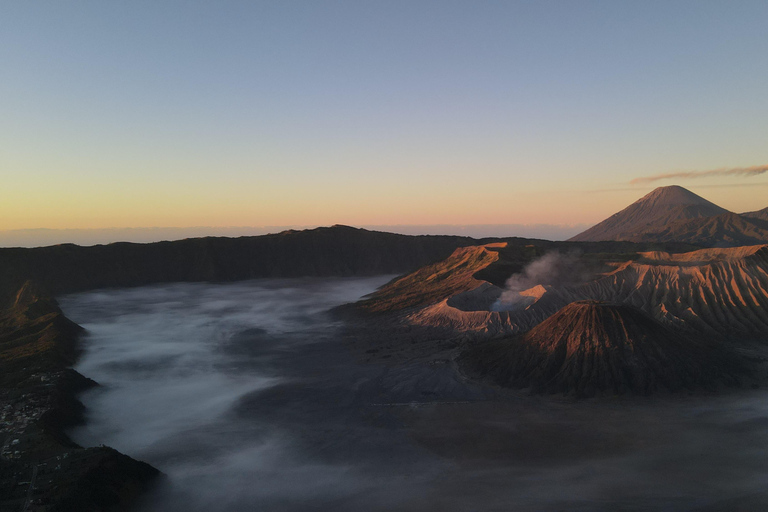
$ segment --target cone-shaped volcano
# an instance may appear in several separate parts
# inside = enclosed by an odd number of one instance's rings
[[[716,382],[735,383],[742,367],[733,354],[715,346],[694,341],[666,327],[639,310],[628,306],[589,301],[571,303],[521,337],[485,343],[467,350],[459,359],[460,366],[471,376],[491,380],[502,386],[526,388],[539,392],[559,392],[580,395],[591,395],[598,391],[650,393],[660,388],[672,390],[710,385]]]
[[[693,193],[682,187],[676,186],[659,187],[624,209],[585,231],[571,238],[571,241],[636,240],[639,234],[660,232],[673,223],[694,219],[711,217],[727,213],[728,211]]]

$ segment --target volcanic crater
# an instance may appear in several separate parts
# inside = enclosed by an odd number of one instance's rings
[[[457,360],[463,371],[469,376],[507,387],[528,388],[535,392],[573,394],[579,396],[590,396],[598,392],[647,394],[664,389],[673,391],[701,387],[714,387],[719,384],[738,385],[747,368],[734,354],[722,346],[695,339],[664,325],[638,309],[628,305],[589,300],[572,302],[523,335],[480,343],[466,350]]]

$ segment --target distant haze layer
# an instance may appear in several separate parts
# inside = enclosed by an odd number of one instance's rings
[[[85,246],[118,242],[150,243],[159,241],[211,236],[235,237],[244,236],[255,236],[292,229],[308,229],[316,226],[293,226],[210,227],[152,227],[89,229],[21,229],[0,231],[0,247],[36,247],[68,243],[72,243]],[[494,237],[513,237],[536,238],[551,240],[565,240],[586,229],[590,225],[584,224],[564,225],[542,224],[484,224],[462,225],[436,224],[434,225],[375,225],[361,226],[366,229],[410,235],[459,235],[477,238]]]

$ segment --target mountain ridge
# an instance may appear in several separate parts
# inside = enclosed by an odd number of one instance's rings
[[[588,300],[570,303],[520,337],[483,343],[470,348],[459,357],[458,363],[476,377],[487,378],[505,387],[531,388],[535,392],[574,394],[578,396],[590,396],[598,392],[649,394],[663,387],[671,391],[702,386],[710,386],[719,381],[738,385],[739,381],[735,374],[740,373],[740,365],[727,351],[710,344],[695,341],[662,324],[638,309],[627,305]]]
[[[250,237],[229,238],[223,237],[192,238],[183,240],[142,244],[124,242],[86,247],[68,244],[36,248],[0,248],[0,302],[8,301],[26,281],[32,280],[52,296],[98,288],[139,286],[163,282],[183,282],[204,281],[221,282],[261,278],[353,276],[400,274],[446,258],[458,247],[474,245],[483,242],[469,237],[433,235],[415,236],[394,234],[336,225],[336,226]]]
[[[756,219],[768,222],[768,206],[766,208],[759,210],[751,212],[746,212],[741,214],[742,217],[748,217],[746,218]]]
[[[713,339],[765,339],[768,334],[768,245],[732,248],[712,248],[677,254],[656,251],[637,254],[639,258],[623,261],[617,259],[609,263],[610,271],[600,273],[582,283],[548,287],[541,297],[525,309],[489,309],[487,297],[493,300],[501,294],[502,288],[479,283],[476,288],[457,296],[447,297],[415,311],[407,313],[409,322],[415,325],[437,327],[463,333],[518,334],[529,330],[571,302],[590,300],[632,305],[661,322]],[[386,293],[386,287],[376,293]]]
[[[636,242],[675,242],[688,243],[704,247],[731,247],[758,244],[768,242],[768,209],[742,214],[733,213],[679,186],[659,187],[622,210],[570,239],[574,242],[618,240]]]

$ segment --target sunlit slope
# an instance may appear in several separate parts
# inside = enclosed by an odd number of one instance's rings
[[[465,248],[448,260],[414,273],[374,295],[366,304],[369,309],[382,311],[405,305],[418,306],[406,311],[408,321],[416,325],[450,328],[458,332],[474,332],[496,334],[525,332],[544,320],[566,305],[575,301],[592,300],[631,305],[643,311],[664,324],[720,337],[768,338],[768,245],[735,248],[707,249],[679,254],[660,252],[640,253],[636,259],[608,263],[609,269],[579,283],[556,286],[538,282],[523,293],[528,298],[524,307],[505,308],[496,302],[504,289],[479,279],[471,272],[482,266],[489,267],[494,261],[487,248]]]
[[[84,330],[65,317],[55,301],[41,292],[32,282],[26,282],[0,310],[0,404],[3,410],[2,436],[6,438],[1,464],[3,476],[0,480],[0,510],[41,510],[30,506],[29,495],[46,504],[45,510],[61,510],[94,511],[127,509],[159,474],[157,470],[106,447],[82,448],[73,443],[64,431],[83,420],[84,406],[75,398],[77,393],[95,384],[70,368],[78,356],[77,337]],[[9,446],[13,446],[13,457],[8,457]],[[44,473],[46,466],[57,470]]]
[[[712,385],[719,381],[729,384],[738,382],[736,375],[743,370],[736,358],[726,351],[713,345],[684,336],[633,307],[592,301],[582,301],[569,304],[525,334],[515,338],[477,344],[466,351],[459,359],[459,363],[469,374],[508,387],[531,388],[535,391],[591,395],[601,390],[620,394],[625,392],[650,393],[662,388],[672,390]]]
[[[472,277],[475,273],[499,259],[499,253],[490,249],[504,247],[506,243],[495,243],[484,245],[458,248],[445,260],[422,268],[398,279],[377,292],[370,298],[359,303],[364,310],[371,312],[395,311],[417,306],[423,306],[480,286],[484,282]]]
[[[705,250],[679,255],[645,253],[643,259],[618,267],[615,272],[581,286],[558,289],[551,297],[544,297],[534,306],[551,310],[574,300],[594,299],[633,305],[666,323],[707,333],[715,333],[727,337],[738,336],[768,336],[768,245],[743,248]]]

